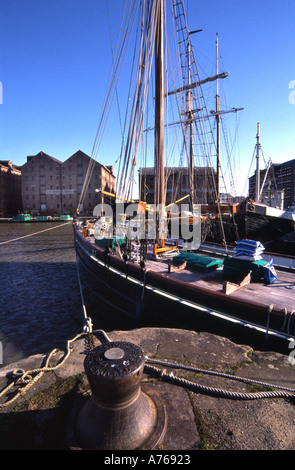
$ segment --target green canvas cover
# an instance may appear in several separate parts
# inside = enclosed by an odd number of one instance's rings
[[[180,264],[186,261],[187,263],[187,267],[193,269],[206,272],[215,270],[223,265],[223,260],[216,259],[192,253],[187,252],[183,252],[173,258],[173,262],[176,264]]]
[[[236,258],[232,257],[228,257],[224,259],[223,273],[224,279],[233,281],[239,281],[243,277],[245,277],[251,270],[251,282],[256,282],[263,278],[264,274],[264,266],[268,263],[263,260],[253,261],[243,260]]]
[[[115,249],[116,245],[120,245],[119,246],[127,242],[125,237],[123,238],[113,238],[113,240],[104,238],[102,239],[95,239],[95,244],[96,244],[102,248],[107,248],[108,240],[109,242],[109,248],[114,249]]]

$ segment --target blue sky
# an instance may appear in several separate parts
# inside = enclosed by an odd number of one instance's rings
[[[25,163],[27,155],[34,155],[41,150],[63,161],[79,149],[90,155],[93,146],[111,63],[110,31],[115,44],[125,0],[0,0],[0,79],[3,90],[3,101],[0,107],[0,159],[9,159],[19,165]],[[276,1],[272,0],[185,0],[188,16],[188,25],[191,30],[203,28],[203,32],[192,37],[195,54],[205,70],[211,74],[215,66],[215,38],[218,31],[223,70],[229,72],[229,77],[220,83],[221,91],[225,94],[227,107],[245,108],[232,118],[232,132],[238,129],[235,148],[235,164],[237,193],[244,191],[256,141],[257,122],[260,122],[261,143],[264,154],[276,163],[295,158],[294,132],[295,106],[289,99],[291,91],[289,85],[295,78],[295,37],[294,28],[295,0]],[[97,157],[101,163],[110,165],[114,164],[118,156],[112,146],[115,136],[111,136],[109,151],[104,147]],[[222,92],[221,107],[225,104]]]

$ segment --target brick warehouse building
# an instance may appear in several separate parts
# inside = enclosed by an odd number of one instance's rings
[[[20,167],[13,165],[11,161],[7,160],[0,160],[0,216],[11,216],[16,214],[22,210],[21,183],[21,171]]]
[[[36,156],[27,156],[27,161],[22,167],[22,196],[23,210],[32,214],[32,215],[39,214],[49,215],[74,214],[78,206],[83,184],[89,165],[90,157],[80,150],[63,162],[41,151]],[[91,215],[95,205],[101,202],[102,195],[95,190],[100,189],[113,193],[115,192],[115,178],[112,167],[108,167],[95,162],[94,167],[85,196],[84,203],[80,211],[82,214]]]

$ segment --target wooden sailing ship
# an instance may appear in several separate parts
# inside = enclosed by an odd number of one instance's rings
[[[161,225],[167,214],[165,195],[164,133],[166,125],[164,117],[166,90],[164,84],[164,20],[166,13],[163,0],[139,1],[141,8],[141,30],[147,38],[140,37],[141,46],[135,102],[132,112],[133,128],[129,132],[130,139],[137,149],[139,142],[134,130],[144,130],[144,123],[139,111],[139,103],[145,108],[146,100],[145,75],[150,75],[151,66],[146,57],[155,53],[155,121],[153,126],[155,138],[154,150],[155,158],[155,201],[154,208],[142,201],[135,201],[136,212],[143,217],[143,236],[135,229],[135,237],[119,234],[119,229],[110,218],[106,207],[100,206],[95,214],[97,221],[93,220],[93,229],[81,226],[77,219],[74,224],[74,237],[80,272],[85,284],[96,300],[90,310],[100,326],[109,329],[124,329],[141,326],[165,326],[186,328],[198,331],[209,331],[249,343],[254,341],[263,349],[266,338],[273,345],[280,344],[287,353],[288,343],[294,339],[295,321],[294,315],[295,285],[295,275],[293,270],[278,271],[278,283],[266,284],[262,275],[265,264],[249,261],[244,263],[229,256],[207,256],[196,251],[190,240],[169,238]],[[124,161],[122,176],[117,183],[117,203],[131,203],[133,194],[121,190],[127,174],[127,162],[131,161],[131,181],[133,177],[137,153],[132,153],[128,145],[128,157]],[[186,122],[191,130],[194,123],[191,90],[199,88],[202,84],[201,80],[193,82],[189,76],[186,85],[182,85],[182,91],[187,92]],[[173,0],[172,4],[175,16],[183,20],[184,26],[177,29],[188,38],[183,43],[186,50],[190,47],[190,35],[187,24],[182,0]],[[189,226],[201,226],[202,217],[206,217],[209,213],[203,205],[196,215],[194,211],[194,191],[190,195],[190,212],[185,218]],[[155,223],[153,237],[146,230],[146,216],[152,213]],[[126,216],[123,205],[123,227],[131,227],[135,219],[131,212]],[[184,253],[189,257],[179,263],[177,257]],[[220,217],[222,210],[218,204],[215,216]],[[220,115],[217,92],[217,122]],[[115,231],[107,232],[108,222]],[[191,178],[194,164],[190,157]],[[191,158],[194,152],[188,152]]]

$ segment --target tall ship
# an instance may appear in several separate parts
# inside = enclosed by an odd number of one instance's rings
[[[254,240],[241,240],[238,249],[231,253],[208,255],[200,247],[214,225],[223,241],[226,237],[224,220],[235,228],[236,207],[221,202],[219,184],[221,170],[219,152],[221,111],[219,105],[218,83],[227,75],[218,71],[218,60],[215,76],[200,79],[190,38],[199,31],[189,31],[183,0],[171,0],[171,22],[168,23],[170,3],[162,0],[137,0],[131,2],[122,22],[121,32],[112,61],[113,65],[91,161],[95,160],[109,112],[109,105],[116,102],[122,91],[127,91],[127,120],[117,113],[121,118],[122,137],[112,120],[110,124],[109,146],[116,131],[122,143],[119,159],[116,194],[104,194],[110,203],[97,204],[92,218],[82,219],[83,189],[76,219],[73,225],[79,272],[84,285],[94,300],[90,305],[89,314],[102,329],[124,329],[147,326],[163,326],[208,331],[262,347],[280,347],[287,353],[290,342],[294,340],[295,324],[295,265],[282,270],[264,257],[263,246]],[[126,56],[125,46],[133,41],[136,46],[128,70],[134,73],[128,85],[125,77],[123,88],[119,87],[117,74],[122,75],[122,59]],[[204,84],[215,82],[216,104],[214,111],[208,111],[203,91]],[[167,188],[169,177],[176,165],[167,163],[171,153],[178,156],[179,170],[171,187]],[[143,170],[139,170],[139,196],[135,196],[136,172],[140,161],[140,168],[152,168],[150,182],[145,179]],[[185,191],[172,193],[172,187],[180,174],[186,177]],[[206,163],[197,171],[196,159],[206,158]],[[212,118],[215,122],[217,133],[212,132]],[[199,186],[196,187],[195,173],[199,173]],[[181,137],[182,144],[178,146],[175,134]],[[172,44],[176,53],[174,62],[172,52]],[[173,41],[167,40],[172,33]],[[90,163],[89,176],[92,170]]]

